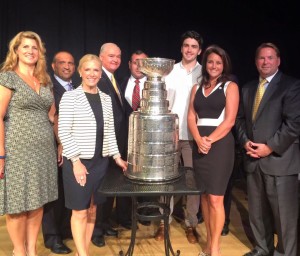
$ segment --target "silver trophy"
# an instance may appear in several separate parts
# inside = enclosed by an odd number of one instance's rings
[[[130,179],[140,181],[153,181],[162,182],[174,179],[181,175],[178,170],[179,157],[178,148],[178,116],[170,112],[168,108],[167,93],[165,83],[163,78],[170,73],[173,68],[175,61],[173,60],[161,58],[146,58],[137,60],[137,64],[139,68],[147,77],[147,81],[145,82],[139,109],[131,114],[129,120],[128,157],[128,168],[124,174]]]

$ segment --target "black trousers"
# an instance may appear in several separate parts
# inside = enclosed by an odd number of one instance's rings
[[[131,198],[129,197],[107,197],[105,202],[97,206],[96,219],[95,226],[93,234],[93,236],[97,236],[104,235],[104,230],[108,228],[110,228],[110,217],[111,219],[114,203],[115,198],[116,200],[116,222],[119,223],[124,223],[130,220],[131,220],[132,205]],[[121,168],[116,165],[114,160],[110,162],[110,166],[108,171],[113,171],[122,172]]]
[[[44,241],[45,247],[50,247],[56,243],[61,243],[63,239],[68,238],[72,238],[70,223],[71,214],[72,214],[71,210],[66,208],[65,205],[63,185],[62,174],[62,170],[60,167],[58,170],[58,198],[56,201],[50,202],[44,205],[44,210],[42,222],[42,230]]]

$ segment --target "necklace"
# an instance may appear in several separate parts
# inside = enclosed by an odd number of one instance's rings
[[[33,76],[29,75],[26,75],[23,73],[18,69],[17,68],[16,72],[24,82],[36,92],[38,93],[39,91],[39,83],[37,83],[37,79]]]

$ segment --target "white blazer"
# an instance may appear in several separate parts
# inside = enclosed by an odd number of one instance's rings
[[[60,102],[59,109],[58,135],[63,147],[63,156],[69,159],[78,156],[83,159],[90,159],[94,156],[96,143],[96,120],[94,114],[81,85],[77,89],[70,91],[64,93]],[[103,136],[103,144],[102,153],[103,157],[110,156],[116,158],[120,156],[115,135],[112,105],[110,96],[100,91],[99,91],[103,112],[104,129]]]

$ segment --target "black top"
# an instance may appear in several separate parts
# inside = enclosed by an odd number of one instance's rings
[[[96,129],[96,140],[95,153],[92,159],[81,159],[81,162],[86,166],[87,170],[93,169],[97,169],[97,165],[99,164],[100,165],[99,161],[101,161],[103,157],[102,158],[103,137],[103,131],[104,127],[103,120],[103,114],[101,101],[100,97],[98,93],[96,94],[85,93],[86,96],[89,102],[94,114],[96,121],[97,128]]]

